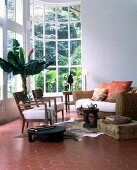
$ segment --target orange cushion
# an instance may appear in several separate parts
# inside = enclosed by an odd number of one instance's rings
[[[131,88],[132,81],[112,81],[111,86],[109,90],[109,95],[114,91],[120,91],[118,90],[122,91],[126,91],[130,90],[130,86]]]
[[[100,86],[100,88],[105,88],[110,89],[111,85],[111,83],[101,83]]]

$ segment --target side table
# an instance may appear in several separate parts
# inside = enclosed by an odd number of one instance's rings
[[[70,108],[69,107],[70,105],[74,105],[75,104],[74,101],[70,101],[70,95],[72,95],[72,91],[63,91],[63,95],[65,96],[65,103],[66,113]]]
[[[83,108],[82,110],[84,114],[84,118],[85,124],[84,122],[83,127],[92,128],[97,128],[97,124],[98,114],[97,114],[99,110],[98,108]],[[93,114],[93,121],[90,121],[89,118],[89,114]]]

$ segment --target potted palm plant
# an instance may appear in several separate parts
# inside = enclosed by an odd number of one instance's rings
[[[49,61],[39,60],[35,60],[31,59],[31,55],[34,51],[34,49],[31,49],[28,55],[27,61],[26,63],[25,53],[24,49],[21,47],[18,41],[19,40],[13,39],[13,45],[12,50],[9,51],[7,55],[7,61],[1,58],[0,59],[0,66],[3,70],[9,74],[16,75],[20,74],[22,81],[22,86],[24,93],[26,96],[27,98],[27,89],[26,80],[28,76],[37,74],[41,72],[43,70],[49,68],[47,67],[53,63]]]

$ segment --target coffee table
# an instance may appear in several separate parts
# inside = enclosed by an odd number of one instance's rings
[[[97,114],[99,110],[98,108],[82,108],[83,114],[84,114],[84,118],[85,124],[84,122],[83,127],[90,128],[97,128],[97,124],[98,114]],[[89,115],[92,114],[93,114],[93,121],[90,121],[89,119]]]
[[[63,140],[64,138],[64,133],[66,130],[67,129],[63,126],[46,126],[48,127],[33,128],[29,128],[28,131],[28,141],[30,142],[34,142],[36,140],[53,141],[58,142]]]

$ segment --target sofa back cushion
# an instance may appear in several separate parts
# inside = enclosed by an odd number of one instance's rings
[[[106,100],[106,101],[110,102],[114,102],[114,103],[116,102],[116,98],[119,93],[126,92],[130,90],[131,88],[132,81],[112,81],[112,83],[104,83],[100,84],[100,87],[103,88],[104,88],[104,87],[108,89],[108,96]]]
[[[111,86],[111,83],[102,83],[98,86],[101,88],[105,88],[109,90]]]
[[[75,102],[80,99],[87,99],[85,98],[91,99],[94,91],[93,90],[91,91],[85,91],[79,90],[81,91],[72,91],[73,99],[74,103]]]
[[[93,95],[91,99],[97,101],[102,101],[106,99],[108,94],[108,89],[107,88],[103,88],[99,89],[100,88],[95,88]]]
[[[132,81],[112,81],[109,91],[109,95],[110,94],[115,91],[129,91],[131,87]]]
[[[117,95],[118,95],[124,92],[125,91],[119,91],[121,90],[117,91],[114,91],[110,94],[108,96],[106,100],[105,101],[107,102],[116,103],[116,101]]]

